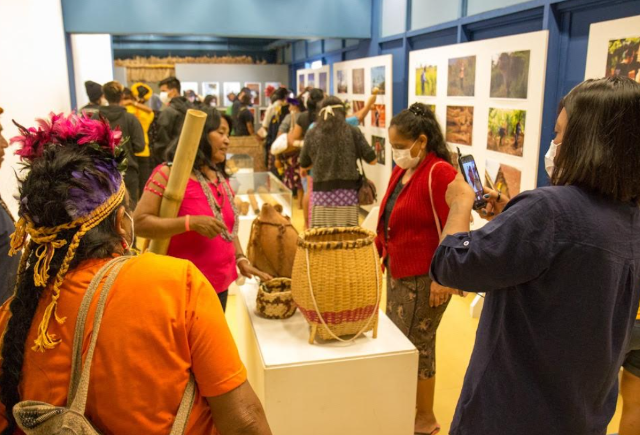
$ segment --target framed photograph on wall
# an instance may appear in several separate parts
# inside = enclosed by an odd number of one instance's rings
[[[232,101],[228,98],[230,94],[233,94],[235,100],[241,89],[241,82],[223,82],[224,100],[224,106],[227,107],[232,105]]]
[[[449,59],[448,66],[448,81],[447,96],[475,96],[476,61],[476,56],[468,56],[457,58]]]
[[[492,56],[491,67],[490,98],[503,98],[526,99],[528,92],[528,85],[530,54],[530,50],[525,50],[521,51],[496,53]]]
[[[245,87],[249,88],[251,90],[252,96],[252,104],[257,107],[261,105],[261,83],[255,82],[245,82]]]
[[[371,69],[371,93],[376,87],[378,90],[378,95],[385,95],[386,79],[385,66],[377,66],[372,68]]]
[[[365,88],[365,72],[363,68],[352,69],[352,78],[353,94],[364,94]]]
[[[620,19],[594,23],[590,26],[586,67],[585,72],[585,79],[615,76],[622,76],[640,82],[640,15]]]
[[[416,77],[415,96],[436,96],[437,88],[437,65],[421,65],[415,70]]]
[[[339,70],[336,72],[337,76],[337,93],[341,94],[345,94],[348,93],[348,77],[345,70]]]
[[[322,92],[328,93],[328,73],[326,72],[320,72],[319,75],[318,84],[318,88],[322,90],[324,91]]]
[[[202,92],[203,90],[202,96],[205,97],[209,95],[213,96],[217,106],[219,102],[220,86],[219,82],[202,82]]]
[[[192,91],[197,95],[199,95],[199,87],[198,82],[182,82],[181,85],[181,89],[183,96],[184,94],[185,96],[188,91]]]
[[[488,126],[487,149],[494,151],[517,156],[523,156],[525,135],[526,114],[526,110],[489,108]]]

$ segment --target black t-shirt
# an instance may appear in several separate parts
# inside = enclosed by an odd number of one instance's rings
[[[311,124],[310,116],[310,112],[307,111],[302,113],[296,118],[296,124],[300,126],[302,128],[303,132],[303,138],[304,138]]]
[[[237,123],[235,127],[235,136],[249,136],[250,133],[247,127],[247,123],[254,124],[254,117],[250,110],[246,106],[240,109],[238,114]]]

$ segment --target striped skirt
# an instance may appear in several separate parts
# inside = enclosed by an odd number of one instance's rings
[[[358,226],[358,194],[357,190],[347,189],[338,189],[330,191],[313,191],[311,201],[312,205],[311,218],[311,227],[341,227]]]

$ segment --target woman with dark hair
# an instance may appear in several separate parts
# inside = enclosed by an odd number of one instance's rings
[[[434,283],[428,276],[431,260],[439,242],[440,228],[447,220],[449,209],[445,200],[445,194],[448,184],[455,179],[456,173],[441,129],[432,111],[425,104],[415,103],[409,108],[402,111],[391,120],[389,131],[389,139],[396,165],[380,208],[376,244],[387,270],[387,315],[412,342],[419,351],[417,410],[415,422],[415,434],[437,434],[440,430],[433,408],[435,383],[435,346],[437,329],[448,304],[450,296],[448,290]]]
[[[289,132],[287,138],[288,144],[290,148],[300,148],[310,127],[315,121],[326,94],[320,89],[315,88],[302,93],[298,98],[299,101],[306,101],[301,108],[301,113],[296,118],[295,123],[292,123],[292,128]],[[302,203],[303,212],[305,223],[305,227],[309,227],[309,217],[310,197],[312,186],[312,179],[308,171],[301,168],[300,171],[301,183],[304,191]]]
[[[190,262],[148,253],[134,258],[128,252],[135,235],[122,174],[123,156],[119,131],[112,131],[106,122],[73,115],[53,115],[49,122],[39,121],[39,128],[20,128],[21,135],[13,140],[21,145],[18,151],[28,172],[21,182],[19,218],[10,244],[14,253],[24,248],[15,294],[0,310],[0,332],[2,336],[0,387],[0,429],[3,435],[19,434],[16,419],[36,433],[51,433],[53,420],[60,419],[60,412],[40,413],[42,402],[57,407],[68,406],[72,396],[79,397],[87,390],[77,389],[70,370],[77,354],[91,368],[84,416],[98,433],[170,433],[183,395],[194,378],[198,391],[188,413],[188,433],[207,435],[218,429],[221,434],[270,434],[261,405],[246,380],[246,371],[238,355],[219,302],[204,276]],[[91,302],[91,288],[109,297]],[[101,324],[94,324],[99,311],[104,308]],[[90,338],[99,331],[100,338],[95,344]],[[84,322],[78,313],[87,314]]]
[[[358,159],[362,159],[372,165],[377,163],[375,151],[369,145],[358,127],[351,126],[346,122],[344,105],[339,98],[331,96],[325,99],[316,121],[316,126],[307,133],[301,153],[300,160],[301,167],[306,170],[313,168],[313,181],[311,227],[341,227],[358,225],[358,189],[360,185],[360,176],[357,166]]]
[[[206,95],[204,99],[203,103],[205,107],[217,107],[218,103],[218,97],[213,95]]]
[[[295,146],[295,141],[304,140],[305,137],[311,125],[315,122],[325,96],[324,92],[320,89],[315,88],[308,91],[308,95],[306,101],[306,110],[297,117],[295,125],[292,131],[288,136],[288,141],[290,146]]]
[[[157,167],[149,181],[134,214],[135,224],[140,236],[151,239],[172,238],[166,255],[191,260],[207,278],[217,293],[224,309],[226,305],[229,285],[237,278],[237,268],[243,276],[251,278],[256,275],[265,281],[272,277],[254,268],[245,256],[237,235],[239,219],[234,200],[234,194],[231,188],[225,166],[227,149],[229,144],[230,118],[213,109],[207,111],[207,119],[193,168],[177,218],[159,218],[161,201],[171,169],[170,163]]]
[[[233,131],[235,136],[256,136],[259,140],[263,139],[256,135],[254,124],[255,120],[254,115],[251,111],[252,100],[252,96],[250,92],[243,92],[239,99],[240,104],[237,113],[233,119],[235,124],[232,124]]]
[[[619,370],[625,358],[638,310],[640,295],[640,126],[640,84],[626,78],[612,77],[582,82],[567,95],[556,125],[558,152],[553,162],[551,186],[524,192],[509,201],[492,191],[486,191],[490,206],[487,215],[494,214],[494,218],[480,230],[470,232],[469,217],[474,201],[474,192],[460,176],[449,186],[446,197],[450,212],[441,243],[432,261],[431,276],[440,284],[467,291],[486,292],[485,304],[473,351],[451,430],[451,434],[604,434],[616,408]]]

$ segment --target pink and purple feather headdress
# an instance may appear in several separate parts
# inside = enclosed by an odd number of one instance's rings
[[[95,159],[95,168],[103,175],[98,178],[89,171],[73,171],[72,176],[76,181],[76,187],[71,187],[65,206],[70,218],[75,219],[88,214],[98,207],[119,189],[122,179],[121,173],[126,167],[122,144],[122,133],[118,128],[112,129],[105,118],[93,119],[86,113],[80,114],[72,113],[67,116],[60,114],[51,113],[48,119],[37,119],[37,126],[28,128],[14,122],[20,131],[19,135],[10,140],[11,144],[15,143],[20,145],[16,153],[27,166],[42,156],[46,148],[52,146],[87,146],[99,151],[102,156]],[[28,209],[28,198],[21,199],[21,208]],[[37,216],[33,216],[34,222],[38,221]],[[112,159],[107,158],[112,155]]]

